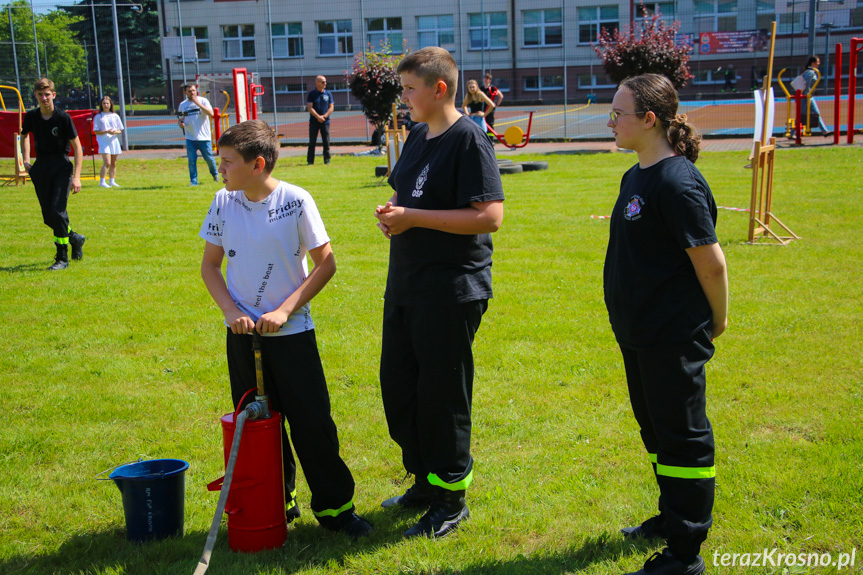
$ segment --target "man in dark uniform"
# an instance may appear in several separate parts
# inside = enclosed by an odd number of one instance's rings
[[[311,166],[314,162],[315,150],[318,132],[320,132],[322,142],[324,163],[330,164],[329,116],[334,112],[334,104],[332,94],[326,89],[327,81],[324,76],[316,76],[316,89],[309,92],[307,99],[307,107],[310,114],[309,125],[309,140],[307,156],[307,163]]]
[[[53,229],[56,251],[55,262],[47,269],[53,271],[65,269],[69,266],[68,247],[72,245],[72,259],[79,260],[83,258],[82,246],[86,238],[72,231],[66,209],[69,192],[78,193],[81,189],[80,173],[83,160],[83,153],[75,126],[69,114],[54,107],[54,100],[56,96],[54,83],[46,78],[41,78],[34,84],[34,93],[40,108],[26,112],[23,120],[22,133],[24,167],[32,181],[41,207],[44,223]],[[25,136],[30,133],[34,133],[37,156],[37,160],[31,167],[29,142]],[[67,157],[71,149],[74,149],[75,158],[74,167]]]
[[[503,99],[503,95],[496,85],[495,87],[492,83],[493,78],[491,72],[485,72],[483,80],[484,86],[480,89],[495,104],[495,108],[490,113],[486,113],[485,118],[487,124],[493,128],[495,119],[494,116],[494,112],[500,105]]]

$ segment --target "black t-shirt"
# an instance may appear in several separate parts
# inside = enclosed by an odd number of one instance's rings
[[[53,114],[48,120],[44,119],[39,108],[29,111],[24,115],[22,127],[22,136],[29,133],[33,133],[35,138],[36,157],[65,156],[71,152],[71,142],[78,134],[70,115],[55,107]]]
[[[404,147],[388,181],[397,193],[397,205],[408,208],[435,210],[464,208],[475,202],[503,200],[504,196],[498,166],[493,148],[480,128],[468,118],[462,116],[443,135],[427,140],[428,125],[420,122],[410,132]],[[492,298],[491,271],[493,246],[490,234],[460,235],[423,228],[413,228],[391,237],[389,269],[385,297],[397,305],[453,304]]]
[[[696,167],[683,156],[674,156],[645,169],[635,165],[623,175],[620,193],[611,216],[609,241],[604,268],[604,293],[610,321],[617,340],[626,347],[643,348],[685,341],[712,322],[712,312],[685,249],[717,243],[715,228],[717,209],[710,188]]]

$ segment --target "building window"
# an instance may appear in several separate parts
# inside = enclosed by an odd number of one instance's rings
[[[699,69],[692,72],[694,77],[692,81],[694,85],[724,84],[724,70],[702,69],[704,70]]]
[[[349,84],[344,80],[333,81],[327,85],[327,90],[333,93],[345,92],[349,92],[350,90]]]
[[[578,85],[579,89],[589,89],[587,90],[601,89],[616,88],[617,84],[607,75],[587,74],[580,74],[578,77]]]
[[[654,14],[658,14],[661,20],[668,23],[674,20],[675,14],[675,2],[648,2],[650,3],[638,4],[635,6],[636,14],[636,22],[640,22],[651,19]]]
[[[295,58],[304,56],[303,44],[302,23],[297,22],[295,23],[281,23],[272,25],[272,52],[274,58]]]
[[[229,25],[222,26],[223,40],[223,51],[225,60],[246,59],[255,59],[255,54],[254,25]]]
[[[703,32],[728,32],[737,30],[737,0],[694,0],[695,15],[694,16],[694,23],[697,35]]]
[[[783,13],[777,14],[777,34],[789,34],[798,33],[808,28],[807,23],[808,19],[808,15],[805,11],[807,7],[801,7],[801,11]]]
[[[560,9],[550,9],[548,10],[529,10],[523,12],[524,47],[534,47],[557,46],[562,45],[562,18]]]
[[[399,54],[403,52],[402,18],[399,17],[395,18],[372,18],[367,20],[368,42],[372,50],[376,50],[385,45],[389,45],[393,54]]]
[[[276,84],[275,89],[275,94],[305,94],[306,92],[304,84],[300,82],[287,82],[289,83]]]
[[[507,12],[488,12],[483,14],[481,13],[469,14],[469,22],[470,50],[476,50],[484,49],[491,50],[508,48],[508,37]]]
[[[353,53],[352,25],[352,20],[340,20],[336,21],[317,21],[318,35],[318,56],[348,55]]]
[[[210,61],[210,53],[207,27],[182,27],[182,37],[189,37],[194,36],[195,40],[197,57],[198,61]],[[195,58],[193,54],[185,54],[185,62],[194,62]],[[175,34],[179,36],[179,28],[174,28]]]
[[[504,78],[494,77],[492,81],[492,85],[496,86],[500,92],[510,92],[510,81],[508,78]]]
[[[563,90],[564,86],[563,75],[547,75],[545,76],[528,76],[524,78],[524,90],[527,91]]]
[[[417,16],[418,40],[419,48],[434,46],[449,49],[453,49],[455,44],[454,23],[454,19],[452,15],[442,15],[438,16]]]
[[[618,6],[595,6],[591,7],[584,7],[578,8],[579,44],[590,44],[598,41],[601,29],[605,29],[610,33],[619,28],[619,17]]]
[[[756,0],[756,29],[761,30],[770,30],[773,21],[776,20],[775,7],[775,0]]]

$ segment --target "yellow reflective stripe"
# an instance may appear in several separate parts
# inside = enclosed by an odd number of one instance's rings
[[[61,238],[55,236],[54,238],[54,242],[58,244],[69,244],[69,237]]]
[[[319,511],[321,512],[313,511],[313,512],[316,517],[335,517],[348,510],[352,508],[354,504],[352,500],[347,503],[341,507],[337,509],[330,509]]]
[[[657,454],[652,453],[648,453],[648,457],[650,461],[652,464],[656,464],[657,462]]]
[[[428,474],[428,480],[430,484],[450,491],[457,491],[466,490],[472,481],[473,473],[472,471],[463,479],[456,483],[451,484],[445,482],[433,473]]]
[[[688,479],[699,479],[714,478],[716,474],[715,466],[707,467],[680,467],[657,464],[656,474],[670,477]]]

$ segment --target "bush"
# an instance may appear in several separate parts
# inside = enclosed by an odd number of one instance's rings
[[[630,25],[629,30],[622,32],[616,29],[611,34],[605,27],[601,30],[599,45],[593,47],[599,57],[606,72],[614,82],[619,83],[626,78],[646,73],[655,73],[665,75],[677,89],[684,87],[689,79],[693,78],[688,66],[692,45],[675,45],[675,37],[681,25],[675,20],[670,26],[661,20],[660,14],[654,14],[651,18],[643,20],[638,26]]]
[[[404,55],[393,55],[389,45],[383,44],[380,52],[368,51],[355,57],[353,65],[347,79],[352,95],[361,103],[364,113],[370,122],[378,129],[384,126],[392,116],[392,106],[399,101],[402,89],[396,68]]]

